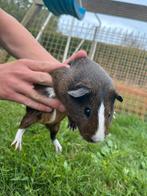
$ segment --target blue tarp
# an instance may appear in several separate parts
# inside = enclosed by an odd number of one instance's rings
[[[78,0],[44,0],[45,5],[47,6],[48,10],[52,12],[54,15],[59,16],[63,14],[65,14],[73,16],[80,20],[82,20],[85,14],[86,10],[85,8],[81,7],[80,6],[77,1]]]

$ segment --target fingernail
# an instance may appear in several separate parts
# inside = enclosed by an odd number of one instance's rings
[[[60,112],[65,112],[65,107],[62,105],[60,105],[59,108],[58,108]]]
[[[70,65],[66,64],[63,65],[67,68],[70,68]]]

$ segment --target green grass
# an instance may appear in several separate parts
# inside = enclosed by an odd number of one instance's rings
[[[59,154],[55,154],[53,146],[50,141],[48,131],[41,125],[34,125],[25,133],[23,143],[23,150],[20,152],[15,151],[10,145],[14,137],[20,121],[24,113],[24,108],[16,104],[9,103],[5,101],[1,101],[0,104],[0,166],[0,195],[4,196],[13,195],[20,196],[18,195],[28,196],[32,195],[71,196],[75,195],[86,196],[100,196],[108,196],[112,195],[117,196],[121,195],[142,196],[147,195],[147,191],[146,187],[147,183],[147,123],[144,122],[136,117],[121,114],[114,120],[111,127],[111,134],[103,143],[91,144],[81,139],[78,132],[73,132],[67,129],[67,122],[66,120],[62,123],[61,132],[57,135],[63,147],[63,153]]]

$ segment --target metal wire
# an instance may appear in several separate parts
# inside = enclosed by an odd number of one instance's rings
[[[69,35],[70,37],[70,42],[67,53],[67,57],[71,55],[75,51],[77,47],[86,50],[88,54],[91,49],[92,41],[94,33],[96,33],[95,37],[96,45],[96,49],[94,57],[94,60],[102,66],[111,76],[113,78],[118,90],[124,98],[123,104],[117,103],[116,106],[116,110],[131,113],[138,115],[143,118],[147,118],[147,35],[143,35],[140,33],[129,32],[122,29],[113,29],[106,27],[101,26],[98,31],[95,32],[95,26],[86,22],[81,22],[75,19],[74,24],[71,29],[72,18],[63,16],[59,18],[54,16],[53,15],[51,19],[44,29],[40,38],[40,42],[53,56],[62,61],[66,46]],[[43,8],[40,14],[34,20],[29,29],[36,38],[37,33],[38,34],[48,15],[48,11]],[[78,44],[82,42],[82,44]]]

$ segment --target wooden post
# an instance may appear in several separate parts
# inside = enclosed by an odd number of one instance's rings
[[[28,26],[32,23],[36,15],[39,14],[40,10],[41,12],[42,6],[42,5],[34,3],[32,5],[24,17],[21,23],[23,24],[23,26],[27,27]]]
[[[147,22],[147,7],[146,5],[142,5],[130,3],[124,2],[117,0],[118,1],[110,0],[89,0],[91,1],[85,0],[85,1],[83,0],[83,7],[84,7],[89,11],[97,13],[105,14],[108,15],[121,17],[126,18],[135,19],[133,20],[138,20],[142,21]]]

